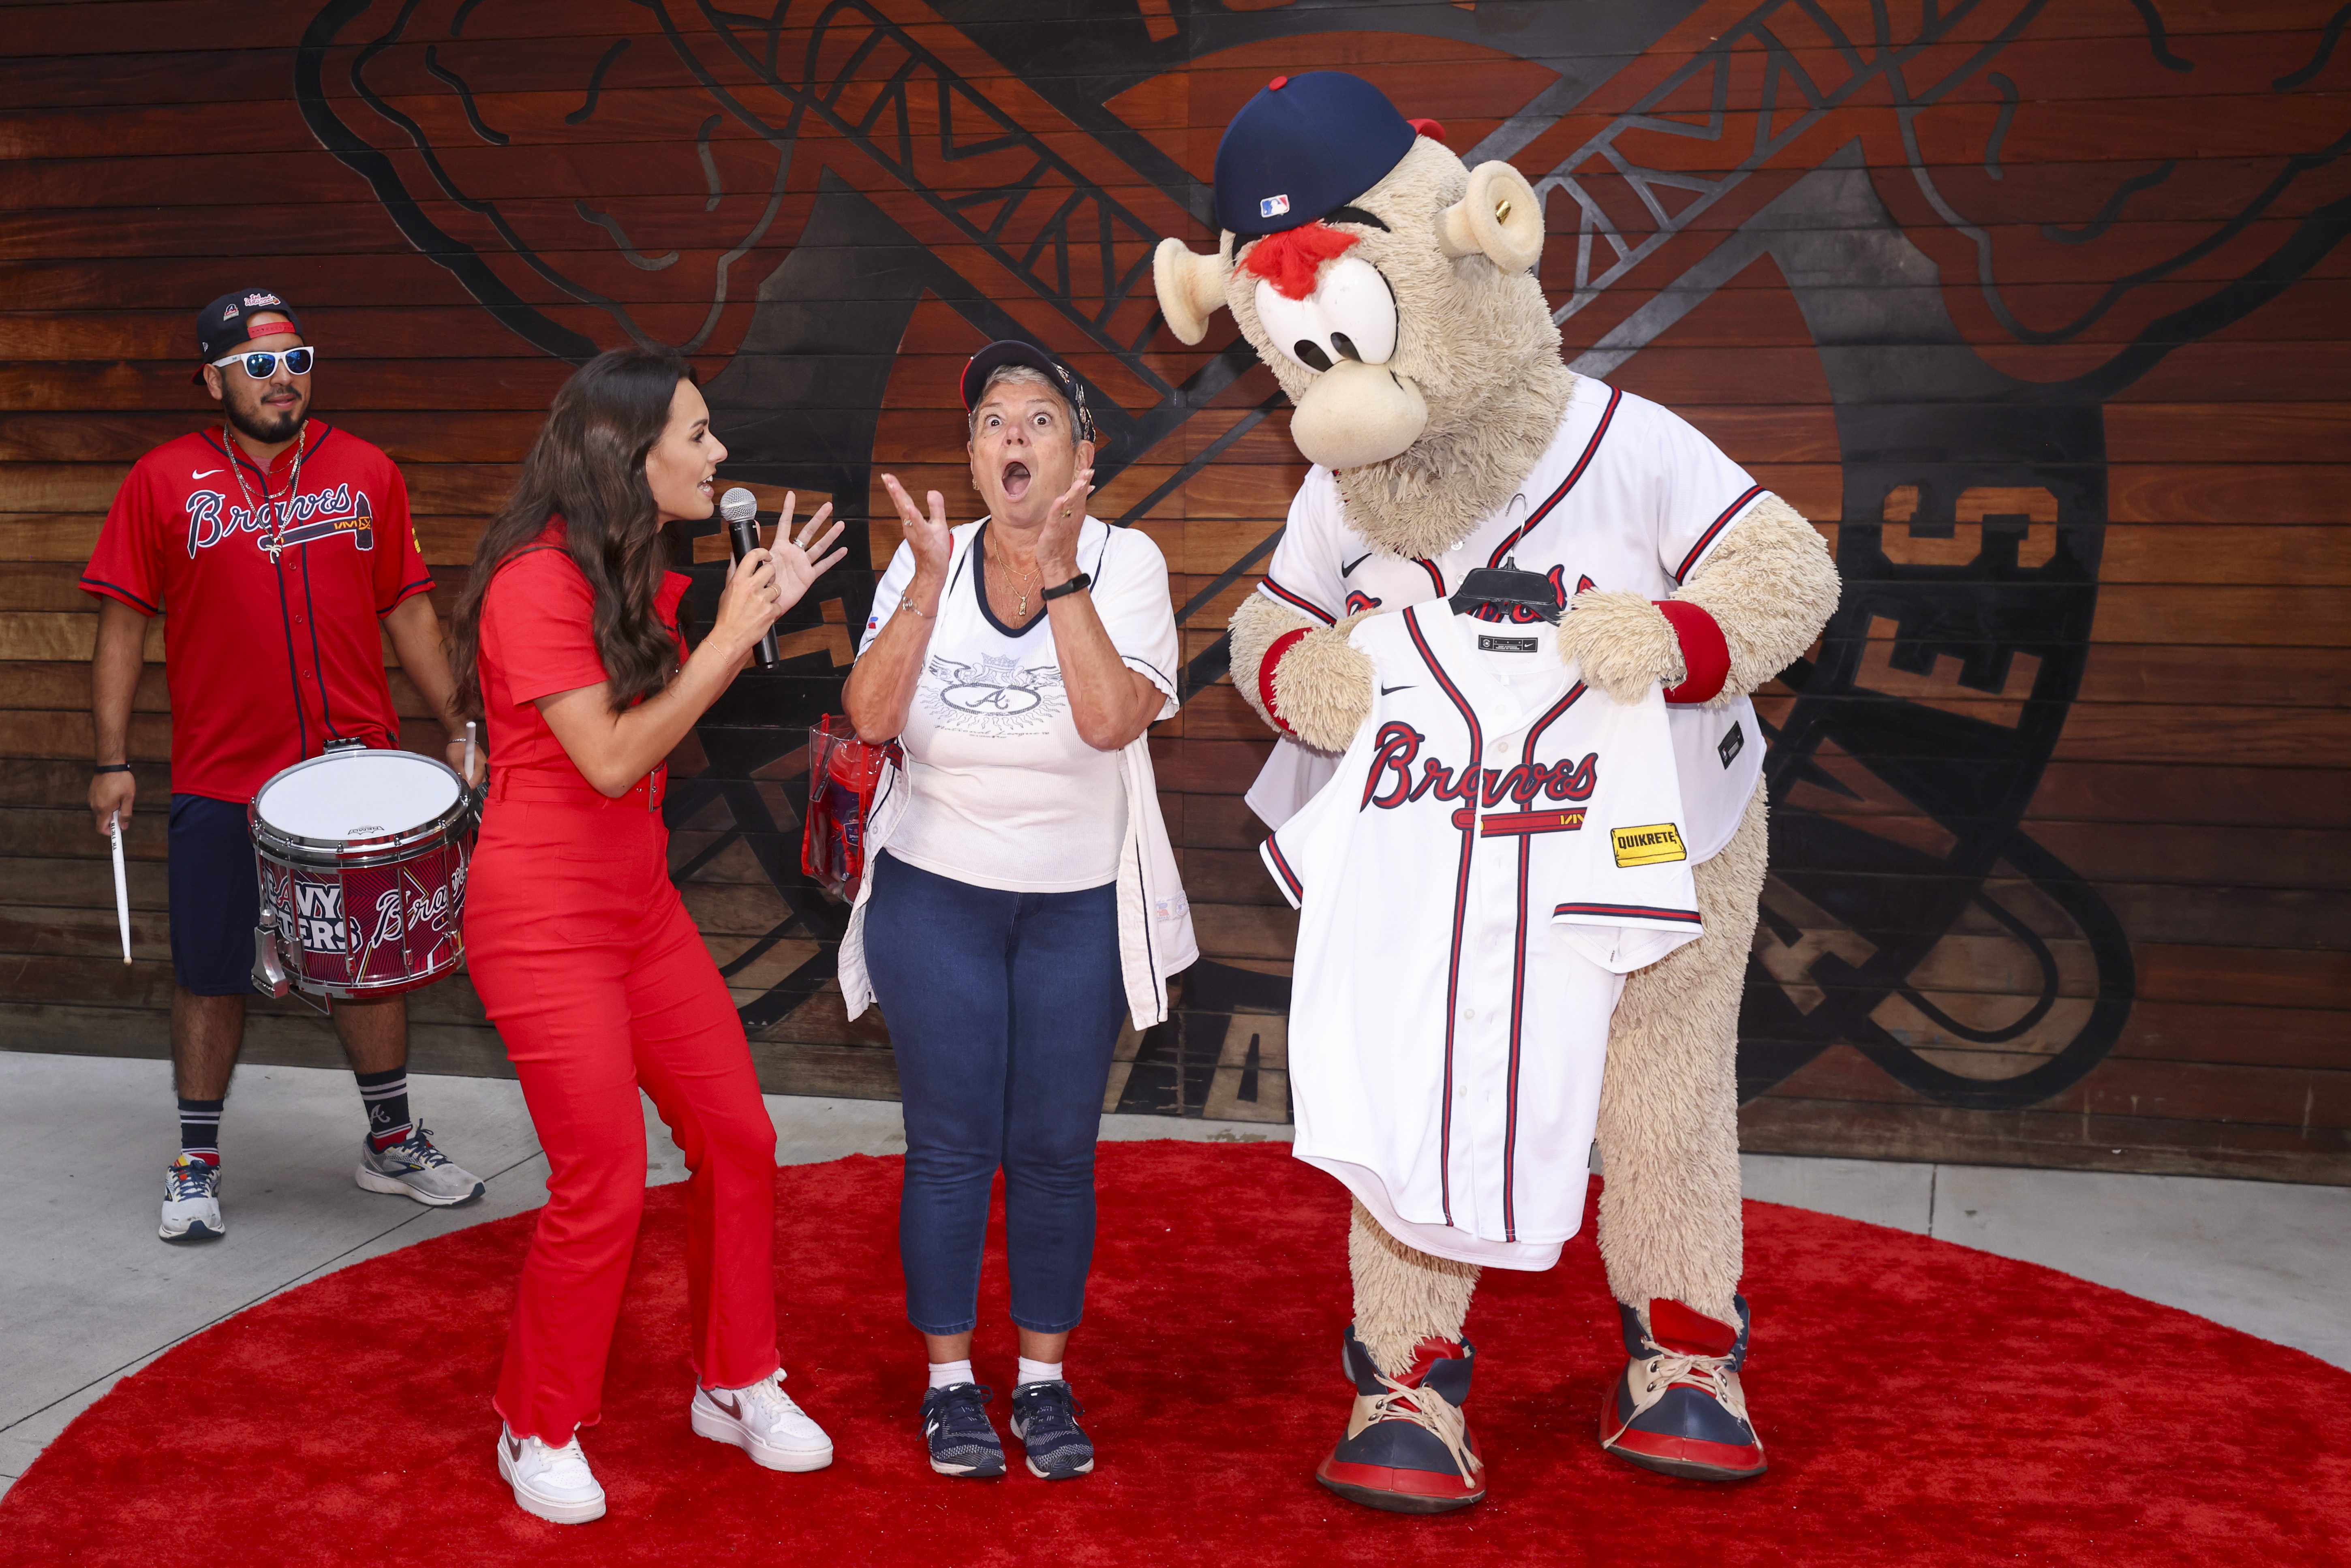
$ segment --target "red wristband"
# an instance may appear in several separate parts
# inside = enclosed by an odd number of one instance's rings
[[[1277,709],[1274,693],[1274,674],[1280,660],[1308,634],[1310,628],[1299,628],[1281,634],[1270,646],[1259,670],[1258,684],[1261,703],[1269,716],[1286,732],[1294,733]]]
[[[1664,692],[1665,700],[1670,705],[1686,706],[1707,702],[1720,694],[1729,674],[1729,660],[1726,639],[1717,622],[1702,607],[1685,600],[1653,601],[1675,631],[1685,660],[1686,677],[1683,683]]]

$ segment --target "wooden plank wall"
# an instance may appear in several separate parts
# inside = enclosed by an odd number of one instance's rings
[[[115,962],[107,869],[85,810],[91,602],[73,586],[113,488],[136,455],[204,417],[185,377],[189,315],[218,290],[260,281],[297,301],[323,350],[316,405],[402,462],[443,607],[571,353],[643,335],[691,345],[743,479],[840,503],[861,554],[796,620],[789,668],[744,681],[680,755],[676,867],[777,1091],[892,1093],[886,1030],[842,1019],[830,966],[840,917],[795,876],[800,724],[831,702],[894,532],[877,484],[884,467],[971,514],[953,377],[971,348],[1016,329],[1062,351],[1132,423],[1094,510],[1148,530],[1170,559],[1194,685],[1154,746],[1207,956],[1170,1026],[1123,1042],[1113,1106],[1279,1121],[1290,919],[1257,868],[1244,790],[1269,742],[1220,671],[1217,636],[1303,473],[1270,375],[1156,330],[1142,261],[1158,234],[1212,245],[1196,203],[1226,120],[1271,74],[1343,66],[1543,183],[1552,233],[1541,273],[1582,368],[1679,410],[1823,528],[1853,586],[1831,635],[1770,695],[1776,856],[1743,1038],[1746,1141],[1754,1149],[2351,1181],[2351,789],[2345,670],[2351,258],[2340,238],[2351,71],[2323,5],[2273,0],[1889,7],[1738,4],[1639,0],[1611,7],[1186,0],[879,0],[842,12],[781,5],[774,32],[619,0],[436,0],[406,8],[207,0],[0,5],[0,1030],[14,1048],[161,1055],[170,989],[162,856],[169,727],[160,664],[149,666],[132,736],[143,807],[131,831],[137,964]],[[415,998],[421,1071],[503,1071],[496,1038],[462,979]],[[295,1009],[259,1006],[248,1059],[332,1062],[324,1029]]]

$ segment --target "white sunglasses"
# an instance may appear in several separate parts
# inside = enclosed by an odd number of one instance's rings
[[[233,363],[241,363],[246,375],[252,380],[266,381],[275,376],[281,358],[289,374],[299,376],[308,374],[312,370],[316,350],[308,345],[282,350],[255,350],[227,356],[209,362],[215,368],[225,367]]]

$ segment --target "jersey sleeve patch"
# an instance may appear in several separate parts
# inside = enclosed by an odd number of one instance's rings
[[[1616,866],[1624,868],[1687,860],[1686,848],[1675,823],[1665,822],[1610,830],[1610,838]]]

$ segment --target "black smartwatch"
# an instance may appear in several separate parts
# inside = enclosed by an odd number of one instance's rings
[[[1042,590],[1039,596],[1041,603],[1087,589],[1091,584],[1091,576],[1081,570],[1068,580],[1057,586]]]

